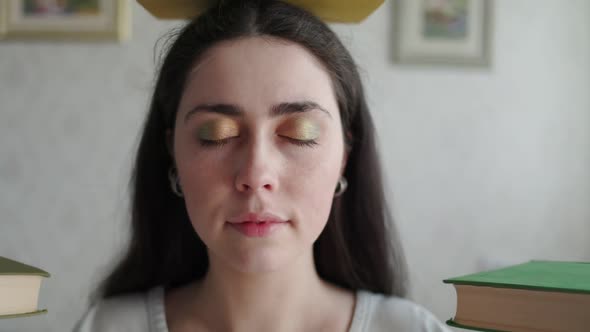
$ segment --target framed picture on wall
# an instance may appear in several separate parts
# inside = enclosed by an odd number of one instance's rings
[[[491,47],[492,11],[490,0],[396,0],[394,8],[394,31],[394,52],[395,60],[400,63],[462,65],[488,66],[490,63]]]
[[[66,39],[89,40],[114,40],[121,41],[127,39],[130,31],[130,5],[128,0],[0,0],[0,39]]]

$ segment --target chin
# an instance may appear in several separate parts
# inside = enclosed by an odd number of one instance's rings
[[[275,272],[290,266],[294,258],[285,253],[281,253],[276,250],[269,252],[270,251],[262,252],[256,249],[256,252],[241,254],[239,258],[233,262],[234,267],[243,273],[254,274],[262,274]]]
[[[269,247],[264,248],[252,248],[237,250],[229,255],[223,255],[224,264],[231,266],[231,268],[245,274],[263,274],[276,272],[291,266],[297,258],[295,254],[289,252],[283,248]]]

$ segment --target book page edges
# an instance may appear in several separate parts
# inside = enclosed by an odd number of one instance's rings
[[[457,293],[457,312],[453,322],[464,325],[496,330],[540,331],[543,329],[550,330],[587,331],[587,326],[590,326],[590,315],[587,314],[590,307],[590,295],[584,294],[571,294],[560,292],[534,291],[527,290],[472,286],[468,285],[455,285]]]
[[[0,294],[3,294],[0,298],[0,315],[10,315],[32,313],[36,312],[38,309],[38,302],[42,278],[41,276],[0,276]]]

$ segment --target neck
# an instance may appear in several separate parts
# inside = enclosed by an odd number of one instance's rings
[[[212,330],[235,331],[293,331],[310,330],[312,322],[321,320],[319,314],[323,298],[327,299],[330,287],[318,277],[313,261],[313,255],[310,251],[309,255],[303,255],[297,260],[278,270],[264,273],[244,273],[220,264],[212,257],[208,273],[202,281],[197,285],[195,298],[199,299],[201,310],[205,309],[200,316]],[[306,316],[305,320],[299,319]]]

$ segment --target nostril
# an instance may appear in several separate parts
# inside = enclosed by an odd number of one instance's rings
[[[247,181],[242,181],[240,184],[236,183],[236,188],[240,191],[245,192],[256,191],[261,190],[270,191],[274,190],[275,186],[271,183],[259,184],[251,183]]]

